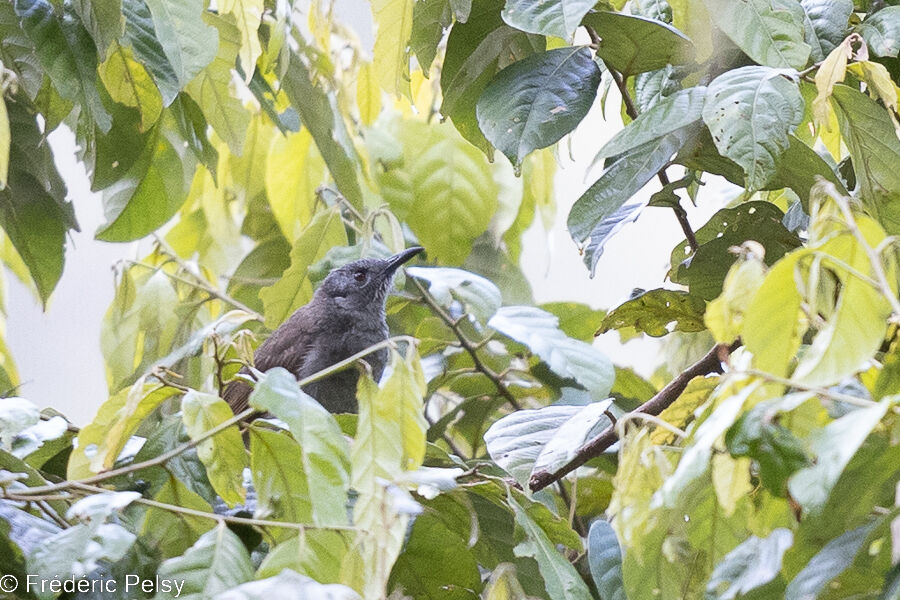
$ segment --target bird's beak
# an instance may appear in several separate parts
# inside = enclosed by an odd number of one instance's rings
[[[383,272],[384,276],[391,276],[400,266],[408,261],[418,254],[424,251],[424,248],[419,246],[415,246],[395,254],[387,259],[387,263]]]

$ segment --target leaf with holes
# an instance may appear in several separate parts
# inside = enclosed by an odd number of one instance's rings
[[[564,47],[533,55],[515,63],[498,73],[478,99],[476,109],[478,124],[487,139],[498,149],[505,154],[518,169],[526,155],[536,149],[549,146],[573,130],[586,115],[594,101],[601,74],[588,48]]]
[[[703,318],[706,304],[703,299],[680,290],[655,289],[641,294],[627,301],[611,311],[604,319],[596,334],[601,334],[610,330],[631,327],[655,337],[661,337],[673,331],[698,332],[706,329]]]
[[[720,153],[740,165],[744,169],[748,190],[762,189],[776,173],[778,160],[790,143],[789,136],[803,120],[804,102],[796,81],[786,77],[784,72],[765,67],[743,67],[729,71],[713,80],[709,86],[703,111],[703,118]]]

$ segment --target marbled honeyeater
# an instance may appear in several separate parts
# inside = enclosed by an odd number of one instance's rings
[[[316,291],[311,301],[297,310],[260,345],[254,356],[254,365],[260,372],[279,366],[291,371],[298,379],[307,377],[388,338],[385,309],[386,298],[397,268],[422,251],[422,247],[414,247],[384,259],[367,258],[354,261],[331,271]],[[356,368],[348,368],[321,380],[306,385],[303,389],[332,413],[357,412],[356,392],[358,373]],[[234,380],[226,387],[223,397],[236,414],[246,409],[251,388],[245,381]],[[365,357],[376,380],[381,376],[388,354],[385,348]],[[245,366],[240,373],[250,373]]]

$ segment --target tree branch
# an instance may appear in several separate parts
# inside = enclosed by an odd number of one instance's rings
[[[677,376],[667,385],[649,400],[637,408],[633,412],[657,416],[681,395],[692,378],[712,373],[722,373],[721,365],[740,343],[736,341],[733,345],[717,344],[702,358]],[[611,425],[597,436],[580,447],[571,460],[554,471],[539,471],[531,475],[529,486],[532,491],[538,491],[557,481],[584,464],[591,459],[597,457],[618,440],[615,424]]]
[[[501,377],[489,367],[483,363],[477,353],[477,345],[467,338],[459,326],[459,321],[455,320],[442,308],[428,291],[415,277],[410,277],[413,283],[419,291],[424,301],[452,331],[462,346],[472,359],[475,369],[490,379],[498,391],[514,409],[518,410],[521,408],[515,397],[503,382]]]

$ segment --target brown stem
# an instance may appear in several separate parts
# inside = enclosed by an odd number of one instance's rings
[[[721,365],[740,343],[736,341],[733,345],[717,344],[702,358],[677,376],[667,385],[649,400],[633,411],[653,415],[658,415],[681,395],[692,378],[712,373],[722,373]],[[531,475],[529,486],[532,491],[538,491],[559,480],[591,459],[597,457],[618,440],[615,426],[611,425],[597,436],[580,447],[571,460],[554,471],[539,471]]]
[[[506,386],[499,375],[482,362],[477,352],[477,345],[467,338],[459,326],[460,320],[454,320],[437,302],[420,282],[416,278],[410,277],[413,283],[419,291],[424,301],[452,331],[471,358],[476,369],[490,379],[498,391],[514,409],[518,410],[521,408],[515,397]]]

